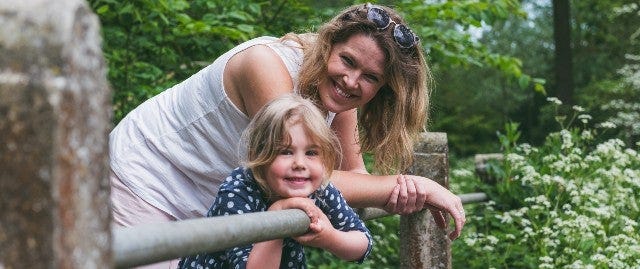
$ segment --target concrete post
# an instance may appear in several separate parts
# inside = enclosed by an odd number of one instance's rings
[[[26,1],[0,1],[0,101],[0,268],[111,268],[109,191],[108,174],[108,132],[111,127],[110,94],[106,78],[106,70],[101,50],[101,42],[98,19],[83,0],[30,0]]]
[[[400,258],[400,268],[451,268],[451,243],[447,236],[447,232],[437,226],[431,215],[429,210],[425,210],[406,216],[402,216],[400,222]],[[448,158],[448,149],[446,133],[423,133],[421,139],[415,149],[415,159],[414,163],[407,173],[427,177],[448,188],[448,175],[449,171]],[[447,216],[446,221],[450,220]]]

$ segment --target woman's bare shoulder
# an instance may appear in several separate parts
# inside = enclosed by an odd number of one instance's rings
[[[230,59],[224,72],[225,86],[227,93],[233,102],[250,117],[254,115],[260,107],[270,100],[285,92],[291,92],[293,89],[293,82],[289,73],[284,63],[278,54],[266,45],[257,45],[248,48],[236,54]]]

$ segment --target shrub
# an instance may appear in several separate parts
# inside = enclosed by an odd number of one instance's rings
[[[586,127],[590,119],[579,107],[574,107],[574,116],[569,118],[558,116],[562,129],[548,135],[545,142],[537,148],[525,143],[517,144],[518,132],[514,124],[509,125],[505,134],[499,134],[504,156],[503,160],[493,164],[490,174],[499,179],[494,185],[481,183],[474,177],[478,187],[489,195],[491,202],[468,209],[467,224],[460,239],[453,242],[455,268],[640,268],[640,182],[640,156],[637,151],[638,144],[629,146],[619,139],[610,139],[599,143],[597,138],[606,129],[591,129]],[[556,98],[549,98],[551,102],[558,106],[562,105]],[[584,127],[570,127],[577,122]],[[458,171],[454,171],[453,175],[466,175]],[[454,178],[452,182],[470,179]]]

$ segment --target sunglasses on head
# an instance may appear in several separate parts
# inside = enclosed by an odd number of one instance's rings
[[[364,6],[367,8],[367,19],[375,24],[379,30],[383,30],[387,28],[392,23],[395,25],[393,31],[393,36],[398,46],[405,49],[413,47],[419,40],[419,39],[408,27],[403,24],[399,24],[392,20],[388,12],[378,6],[368,3]]]

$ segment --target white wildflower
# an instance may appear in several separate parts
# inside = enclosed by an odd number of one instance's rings
[[[492,235],[487,236],[486,238],[489,242],[492,245],[496,245],[499,241],[500,240],[496,237]]]
[[[598,253],[599,254],[592,255],[591,258],[592,260],[597,262],[606,263],[607,261],[607,257],[605,255]]]
[[[562,139],[562,144],[561,148],[564,149],[568,149],[573,148],[574,145],[571,134],[568,130],[563,129],[560,132]]]
[[[586,140],[590,140],[594,138],[593,134],[591,130],[583,130],[581,133],[581,138]]]
[[[548,101],[557,105],[562,105],[562,101],[555,97],[548,97],[547,100]]]
[[[611,122],[607,121],[596,125],[597,128],[612,129],[616,128],[617,127],[616,124],[615,124]]]
[[[578,119],[583,123],[585,124],[589,122],[592,118],[590,115],[584,114],[580,114],[579,116],[578,114]]]
[[[457,177],[464,178],[473,177],[475,173],[467,169],[454,169],[452,172],[452,176]]]

